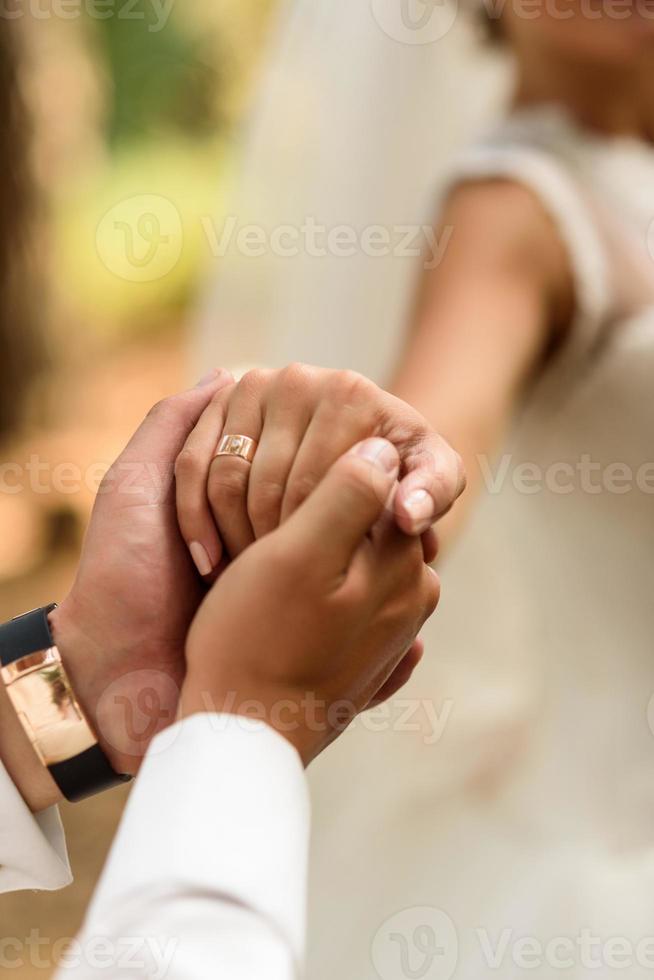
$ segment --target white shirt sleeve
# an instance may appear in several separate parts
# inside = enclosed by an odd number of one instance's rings
[[[36,815],[31,812],[6,770],[0,762],[0,893],[29,889],[54,890],[65,887],[72,881],[64,834],[57,808],[53,807]]]
[[[71,946],[56,980],[147,976],[153,980],[201,980],[214,976],[226,980],[291,980],[299,975],[304,955],[309,810],[307,786],[301,760],[290,744],[265,724],[229,715],[201,714],[179,722],[153,740],[136,783],[78,941]]]

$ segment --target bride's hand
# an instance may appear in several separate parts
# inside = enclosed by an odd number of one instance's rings
[[[367,439],[333,465],[313,495],[285,523],[235,560],[209,591],[192,624],[187,641],[187,675],[181,695],[182,715],[214,711],[259,718],[278,730],[295,746],[306,766],[366,708],[391,696],[408,680],[422,653],[416,635],[437,604],[440,590],[437,574],[424,565],[420,541],[398,531],[391,521],[383,518],[385,504],[400,467],[396,448],[383,440]]]
[[[211,576],[225,557],[234,558],[250,544],[271,531],[294,512],[322,480],[332,464],[358,441],[375,436],[389,440],[398,450],[401,462],[400,483],[391,505],[397,525],[408,535],[426,535],[425,556],[429,562],[435,557],[435,540],[429,528],[450,509],[466,485],[461,459],[415,410],[357,373],[294,364],[280,371],[249,371],[238,384],[217,393],[187,441],[176,463],[178,521],[182,534],[202,575]],[[258,444],[252,464],[236,456],[214,456],[223,434],[245,435]]]

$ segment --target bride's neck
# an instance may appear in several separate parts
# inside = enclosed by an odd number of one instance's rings
[[[555,66],[549,61],[541,65],[531,52],[529,57],[518,55],[518,83],[514,99],[516,106],[531,106],[539,104],[553,103],[563,105],[578,122],[586,128],[608,135],[633,136],[654,143],[654,74],[636,66],[611,70],[604,65],[584,66],[563,61]]]

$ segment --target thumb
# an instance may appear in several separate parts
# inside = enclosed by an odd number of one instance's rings
[[[192,389],[170,396],[157,403],[149,412],[121,455],[121,461],[141,461],[149,460],[172,465],[203,412],[217,392],[233,383],[233,378],[230,372],[225,369],[215,369]]]
[[[159,505],[169,502],[173,489],[175,461],[187,438],[214,395],[222,388],[234,382],[229,371],[220,369],[214,371],[193,389],[165,398],[152,408],[121,454],[112,465],[105,478],[99,497],[110,497],[114,499],[122,492],[121,500],[130,505],[142,504]]]
[[[335,462],[322,481],[280,531],[288,535],[288,546],[304,556],[328,575],[340,573],[347,568],[363,540],[383,513],[399,472],[399,455],[394,446],[385,439],[373,438],[361,442]]]

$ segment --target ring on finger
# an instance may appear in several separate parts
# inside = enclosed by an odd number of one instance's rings
[[[221,438],[216,452],[214,458],[226,456],[235,456],[240,458],[251,464],[254,458],[258,445],[256,441],[247,436],[239,434],[225,434]]]

